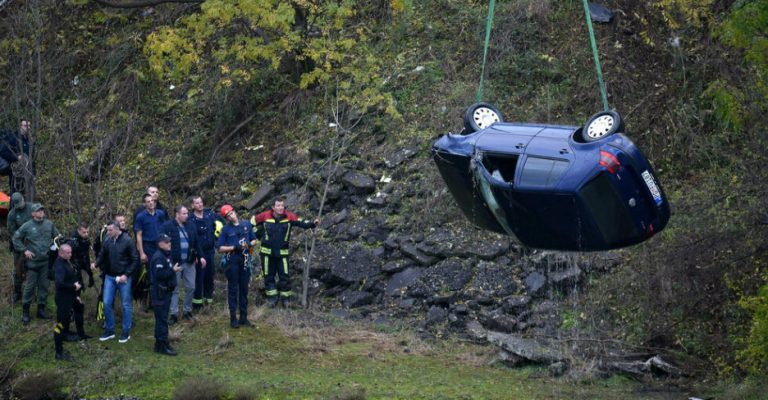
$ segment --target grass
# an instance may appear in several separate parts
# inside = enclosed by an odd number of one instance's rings
[[[96,338],[81,343],[65,343],[65,349],[76,359],[72,364],[54,361],[52,333],[53,322],[34,319],[27,327],[20,323],[20,306],[11,307],[4,301],[0,309],[0,381],[9,366],[12,371],[8,380],[12,385],[23,381],[26,376],[56,370],[62,372],[60,379],[66,393],[87,398],[134,396],[145,399],[186,398],[203,390],[179,390],[184,386],[221,384],[226,398],[282,399],[286,398],[371,399],[510,399],[558,399],[667,398],[637,392],[639,384],[623,379],[582,382],[550,379],[541,368],[510,369],[494,362],[496,349],[455,340],[429,341],[420,340],[411,327],[382,331],[378,325],[342,322],[319,311],[292,310],[271,310],[251,306],[250,319],[256,323],[256,329],[229,329],[226,308],[219,289],[217,302],[193,321],[182,322],[172,327],[170,337],[180,356],[170,357],[153,354],[153,314],[135,310],[136,324],[128,344],[120,344],[115,340],[100,342]],[[101,333],[100,324],[92,318],[94,292],[86,292],[86,332],[95,336]],[[0,284],[7,288],[7,277],[2,277]]]

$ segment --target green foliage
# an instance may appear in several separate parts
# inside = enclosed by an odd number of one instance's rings
[[[384,89],[387,74],[384,60],[376,55],[370,45],[371,30],[354,20],[360,6],[355,1],[325,2],[297,1],[293,4],[277,0],[239,1],[210,0],[202,4],[200,12],[183,18],[176,26],[161,28],[148,36],[145,48],[151,70],[161,79],[177,81],[216,69],[220,75],[216,87],[230,87],[235,84],[254,83],[261,87],[276,84],[269,78],[277,72],[289,70],[281,76],[302,90],[319,85],[331,88],[339,101],[363,113],[370,107],[379,107],[391,115],[398,115],[391,96]]]
[[[768,0],[736,1],[734,9],[727,19],[723,22],[715,32],[716,37],[720,38],[725,43],[736,48],[744,50],[746,60],[754,66],[757,80],[756,89],[762,96],[763,107],[768,107]]]
[[[764,284],[755,295],[743,297],[738,303],[752,314],[752,320],[750,330],[745,343],[745,348],[738,353],[738,358],[744,368],[751,374],[757,376],[766,376],[768,373],[768,284]],[[764,276],[764,281],[768,281],[768,276]]]
[[[699,28],[709,23],[713,20],[713,16],[712,7],[716,0],[658,0],[657,7],[661,8],[664,19],[672,29],[679,29],[687,25]]]
[[[738,132],[742,130],[743,118],[742,112],[744,101],[744,96],[742,92],[736,88],[728,85],[725,81],[718,80],[711,83],[707,89],[703,92],[702,96],[711,101],[711,107],[717,125],[730,132]]]

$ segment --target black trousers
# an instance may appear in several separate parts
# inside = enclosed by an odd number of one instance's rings
[[[248,290],[248,286],[251,274],[250,269],[246,267],[243,257],[231,257],[228,261],[225,273],[228,280],[228,304],[231,317],[239,307],[241,319],[247,317],[247,306],[248,302],[247,298]]]
[[[280,295],[280,297],[288,297],[292,295],[289,273],[288,257],[274,256],[260,253],[265,285],[265,293],[268,298]]]
[[[153,294],[157,293],[157,298],[152,298],[155,320],[155,328],[154,335],[156,340],[164,342],[168,340],[168,318],[172,293],[167,291],[159,290]]]
[[[67,293],[61,293],[57,292],[55,296],[55,300],[57,308],[57,323],[54,329],[54,335],[55,349],[57,353],[63,352],[63,343],[66,336],[69,332],[70,318],[74,310],[74,318],[78,335],[85,336],[84,327],[84,305],[78,301],[75,294]]]
[[[203,304],[205,298],[206,299],[213,300],[213,289],[215,270],[215,253],[213,248],[204,250],[203,256],[206,260],[207,264],[205,268],[202,268],[198,262],[196,265],[196,278],[194,295],[193,300],[193,304]]]

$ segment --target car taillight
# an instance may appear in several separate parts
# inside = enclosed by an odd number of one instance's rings
[[[613,174],[617,173],[621,166],[617,158],[612,154],[608,152],[604,151],[600,151],[600,158],[599,165],[605,167],[609,172]]]

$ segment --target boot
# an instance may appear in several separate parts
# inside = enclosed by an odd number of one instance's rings
[[[40,319],[51,319],[50,315],[46,313],[44,304],[39,304],[37,308],[37,312],[36,317]]]
[[[247,314],[242,312],[239,320],[238,323],[240,326],[247,327],[254,327],[254,326],[247,318]]]
[[[64,352],[59,352],[61,353],[56,353],[55,358],[56,360],[65,361],[72,361],[73,359],[69,354]]]
[[[159,340],[156,340],[154,344],[154,352],[159,353],[161,353],[163,350],[164,349],[163,342]]]
[[[283,308],[289,308],[291,303],[289,298],[288,297],[284,297],[280,300]]]
[[[31,320],[30,315],[30,305],[28,304],[24,304],[23,307],[23,312],[22,321],[24,325],[27,325],[30,321]]]
[[[277,296],[272,296],[268,298],[268,304],[269,308],[276,308],[277,304],[278,304],[278,300]]]
[[[171,346],[168,341],[165,341],[164,344],[164,354],[171,356],[176,356],[177,354],[177,352]]]
[[[235,313],[231,311],[230,316],[230,326],[235,329],[239,327],[237,318]]]
[[[21,301],[22,297],[22,295],[21,288],[15,288],[14,290],[14,294],[12,300],[12,304],[15,304]]]

